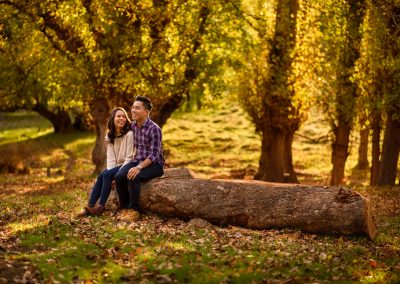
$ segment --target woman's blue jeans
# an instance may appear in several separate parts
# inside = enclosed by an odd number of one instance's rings
[[[88,205],[90,206],[94,206],[99,199],[99,205],[105,206],[106,203],[111,191],[111,185],[115,175],[119,170],[122,166],[118,166],[109,170],[105,169],[102,173],[100,173],[92,190],[89,200]]]

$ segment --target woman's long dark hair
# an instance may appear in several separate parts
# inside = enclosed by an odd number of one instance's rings
[[[126,118],[126,122],[124,126],[121,130],[120,135],[119,133],[118,137],[124,136],[127,132],[131,130],[131,121],[128,116],[125,110],[121,107],[116,107],[118,108],[113,109],[111,113],[110,117],[108,120],[108,125],[107,123],[108,128],[108,132],[107,135],[111,143],[113,144],[115,139],[117,136],[115,127],[114,123],[114,119],[116,114],[119,110],[123,112]]]

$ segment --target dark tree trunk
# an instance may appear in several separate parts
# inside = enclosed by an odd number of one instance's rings
[[[177,110],[182,104],[184,100],[184,96],[180,94],[176,94],[176,95],[171,96],[166,99],[157,100],[157,97],[153,102],[153,109],[151,113],[151,117],[154,122],[155,122],[162,128],[175,110]]]
[[[75,117],[73,125],[74,129],[84,132],[85,131],[94,132],[95,130],[94,122],[92,117],[91,116],[88,111],[85,110],[81,112],[76,114]]]
[[[358,152],[358,161],[356,167],[358,169],[366,169],[369,167],[368,156],[368,150],[369,130],[369,126],[366,125],[366,121],[367,119],[365,115],[360,118],[360,125],[361,129],[359,134],[360,136],[360,140]]]
[[[375,114],[372,118],[372,151],[371,156],[372,156],[370,172],[370,184],[371,186],[375,186],[378,184],[378,180],[380,168],[380,145],[381,123],[381,118],[380,114]]]
[[[348,1],[349,7],[349,14],[347,15],[348,23],[347,31],[352,40],[349,41],[344,51],[342,66],[345,69],[349,70],[349,72],[343,74],[338,80],[345,93],[345,96],[338,96],[336,110],[337,108],[337,124],[333,127],[334,135],[334,140],[332,146],[332,170],[330,182],[331,185],[337,185],[343,183],[345,168],[345,164],[348,156],[349,138],[354,118],[354,108],[357,95],[357,86],[351,79],[351,73],[360,55],[359,51],[362,35],[360,32],[360,27],[362,24],[364,18],[365,8],[364,1],[356,0]]]
[[[41,104],[36,104],[33,108],[33,110],[37,112],[41,115],[47,119],[52,123],[54,130],[55,133],[67,133],[72,132],[75,130],[72,124],[71,118],[70,117],[68,111],[59,108],[55,111],[51,111]]]
[[[98,173],[102,171],[105,167],[106,155],[106,149],[104,141],[106,130],[107,119],[108,119],[110,112],[110,107],[108,101],[104,98],[96,98],[92,103],[91,113],[94,120],[96,131],[96,137],[95,146],[92,152],[92,161],[95,165],[95,172]]]
[[[295,183],[299,183],[297,176],[294,170],[293,162],[292,149],[293,139],[295,131],[296,130],[294,130],[289,132],[285,135],[284,150],[284,158],[285,178],[285,182]]]
[[[378,185],[381,186],[389,185],[390,186],[394,186],[396,181],[397,167],[399,157],[400,147],[400,119],[393,119],[393,113],[388,113],[385,132],[382,148],[382,152],[381,167],[380,166]]]
[[[285,168],[284,158],[285,144],[285,135],[280,129],[276,128],[277,129],[267,130],[265,129],[263,132],[262,145],[262,154],[260,159],[259,168],[254,178],[260,180],[276,182],[284,182],[285,180],[284,176]]]
[[[291,148],[293,139],[293,134],[290,130],[294,120],[288,116],[292,115],[295,116],[295,111],[291,101],[294,94],[294,90],[290,78],[292,70],[293,58],[292,53],[295,47],[296,37],[296,28],[298,4],[298,0],[277,1],[275,31],[272,43],[272,49],[269,55],[269,59],[271,78],[265,91],[266,97],[263,114],[265,121],[258,123],[257,128],[262,131],[262,145],[261,154],[258,171],[254,178],[260,180],[278,182],[285,182],[285,172],[289,172],[289,179],[297,180],[292,163],[292,152]],[[278,99],[282,105],[278,106],[274,103]],[[288,108],[294,111],[288,113]],[[275,101],[270,104],[267,101]]]
[[[340,120],[338,125],[334,131],[334,141],[332,145],[332,165],[333,165],[330,182],[331,185],[338,185],[343,183],[345,169],[345,165],[348,154],[348,150],[349,138],[351,129],[351,125]]]

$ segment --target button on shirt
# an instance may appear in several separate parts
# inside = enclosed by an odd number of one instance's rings
[[[162,133],[160,127],[149,118],[147,118],[145,122],[141,128],[134,122],[132,124],[132,129],[134,134],[135,146],[137,150],[134,160],[136,162],[141,162],[148,158],[154,163],[158,163],[164,166],[164,159],[162,151]]]

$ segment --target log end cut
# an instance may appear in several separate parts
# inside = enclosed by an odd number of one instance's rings
[[[365,232],[369,237],[373,241],[376,237],[378,233],[375,220],[373,216],[370,202],[367,198],[366,200],[365,213],[366,221],[366,225]]]

